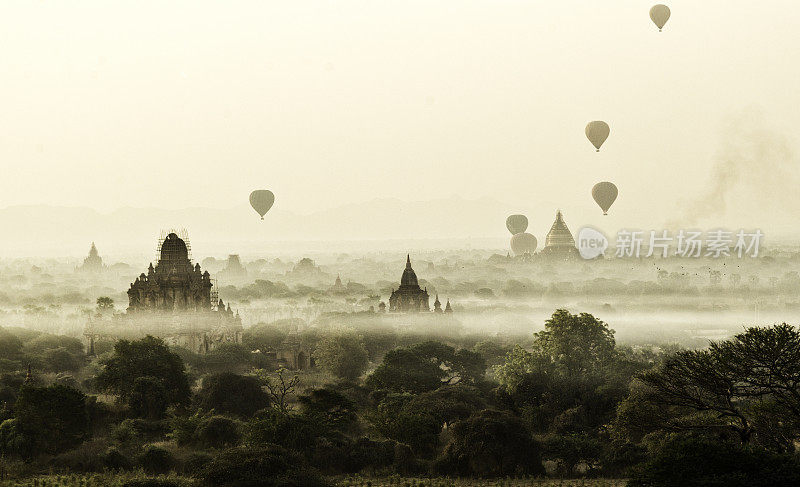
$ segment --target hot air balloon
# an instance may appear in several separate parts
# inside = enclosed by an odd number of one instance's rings
[[[526,253],[533,253],[537,247],[537,241],[536,237],[529,233],[519,233],[512,236],[510,244],[511,248],[515,255],[522,255]]]
[[[610,134],[610,129],[607,123],[603,121],[592,121],[587,124],[585,131],[586,136],[594,146],[599,153],[600,148]]]
[[[274,194],[268,190],[255,190],[250,194],[249,201],[254,210],[261,216],[261,220],[263,220],[265,215],[274,204]]]
[[[618,189],[612,182],[599,182],[592,189],[592,196],[595,201],[602,209],[605,216],[607,212],[618,196]]]
[[[514,235],[525,232],[528,226],[528,220],[526,216],[517,214],[507,217],[506,224],[508,230]]]
[[[660,33],[670,17],[671,12],[668,6],[662,4],[658,4],[653,6],[650,10],[649,14],[651,19],[655,24],[658,28]]]

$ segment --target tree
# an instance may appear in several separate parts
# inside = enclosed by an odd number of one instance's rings
[[[456,422],[452,429],[453,439],[447,446],[442,456],[437,462],[437,470],[445,473],[463,476],[496,477],[515,475],[532,474],[536,475],[545,473],[542,465],[540,447],[533,438],[522,420],[508,413],[491,410],[484,410],[463,421]]]
[[[205,377],[202,382],[202,386],[196,397],[196,401],[199,407],[208,410],[213,409],[219,413],[230,414],[242,417],[252,416],[255,412],[270,405],[270,397],[262,388],[258,378],[250,376],[244,376],[227,372]]]
[[[545,323],[545,330],[536,334],[537,346],[541,349],[542,353],[549,356],[554,364],[564,369],[568,375],[576,375],[589,372],[609,365],[615,356],[615,348],[614,331],[609,328],[607,324],[587,313],[582,313],[574,315],[563,309],[557,309]]]
[[[316,471],[308,466],[300,455],[275,445],[267,445],[260,448],[239,448],[227,450],[221,453],[205,466],[201,475],[206,484],[212,487],[229,487],[248,486],[281,487],[299,486],[310,487],[325,487],[329,484],[322,479]]]
[[[259,323],[246,329],[242,335],[242,342],[248,349],[265,351],[279,347],[285,341],[287,334],[286,327],[279,327],[277,323]]]
[[[15,420],[15,434],[20,437],[14,441],[31,448],[16,453],[28,458],[37,453],[56,454],[70,449],[81,443],[88,435],[89,420],[86,405],[86,396],[81,392],[68,386],[56,385],[45,387],[37,387],[25,385],[21,390],[14,408]]]
[[[112,298],[106,296],[102,296],[97,298],[96,302],[97,310],[98,314],[104,314],[109,312],[113,312],[114,308],[114,302]]]
[[[160,379],[149,376],[135,378],[128,400],[129,410],[133,416],[153,420],[161,419],[164,415],[168,406],[168,395],[163,383]]]
[[[433,390],[442,385],[442,380],[445,374],[438,364],[432,362],[413,350],[405,348],[401,348],[387,352],[382,362],[366,380],[366,386],[374,390],[383,389],[400,392],[418,393]]]
[[[506,356],[512,349],[511,347],[503,345],[493,340],[486,340],[479,342],[473,347],[473,351],[479,354],[483,359],[487,365],[494,366],[502,364]]]
[[[313,449],[316,440],[326,433],[324,427],[309,417],[288,413],[275,408],[270,408],[258,412],[244,427],[246,445],[256,448],[266,446],[270,444],[277,444],[293,450],[307,452]]]
[[[433,391],[420,394],[413,398],[404,405],[403,409],[409,412],[416,411],[428,411],[436,418],[439,425],[445,425],[449,426],[456,422],[467,418],[486,407],[486,402],[477,388],[463,384],[457,384],[442,387]]]
[[[796,458],[788,454],[777,454],[754,448],[747,448],[717,439],[687,436],[678,436],[660,447],[651,458],[635,470],[628,484],[632,487],[668,487],[675,486],[690,487],[713,486],[738,487],[788,487],[800,485],[800,464]]]
[[[59,348],[46,350],[41,356],[37,363],[41,362],[42,369],[52,372],[75,372],[83,366],[84,359],[83,355],[74,354],[61,347]]]
[[[272,406],[283,413],[288,413],[289,410],[288,397],[294,393],[295,389],[300,382],[300,377],[296,374],[290,375],[288,370],[282,367],[276,371],[273,377],[265,373],[264,369],[257,371],[259,378],[265,385],[269,393]]]
[[[8,361],[11,366],[10,369],[15,369],[21,365],[19,362],[23,357],[23,345],[20,339],[3,328],[0,328],[0,362]],[[0,367],[2,367],[3,363],[0,363]]]
[[[444,385],[462,383],[474,384],[483,380],[486,367],[484,359],[479,353],[464,349],[457,350],[450,346],[436,341],[427,341],[411,347],[392,350],[385,355],[382,363],[366,381],[366,385],[373,389],[384,389],[399,392],[421,393],[433,390]]]
[[[253,353],[243,345],[236,343],[227,342],[220,344],[208,353],[200,356],[202,366],[207,369],[217,371],[242,371],[250,369],[253,357]]]
[[[122,400],[126,401],[130,398],[136,379],[140,377],[151,377],[161,381],[166,391],[167,404],[186,404],[190,396],[190,388],[182,359],[176,354],[170,351],[162,339],[150,336],[135,341],[119,340],[114,346],[114,352],[112,356],[101,363],[102,369],[96,378],[98,386],[102,389],[119,395]]]
[[[408,445],[417,453],[423,455],[431,455],[435,452],[439,442],[438,436],[442,428],[442,423],[432,410],[410,408],[406,406],[415,397],[410,393],[392,393],[383,398],[377,407],[375,412],[370,415],[370,420],[375,427],[383,436]]]
[[[330,428],[342,431],[351,429],[358,419],[355,410],[355,404],[340,393],[332,388],[327,387],[325,388],[314,389],[309,393],[299,397],[301,408],[303,415],[314,419],[318,422]]]
[[[368,353],[361,338],[354,333],[338,333],[323,338],[317,345],[314,355],[317,364],[338,378],[349,380],[355,380],[365,371],[369,360]]]
[[[728,340],[711,344],[707,350],[678,352],[659,367],[640,376],[640,384],[626,403],[633,404],[621,406],[618,422],[627,429],[645,431],[648,426],[671,431],[694,430],[725,430],[734,432],[742,443],[751,442],[754,432],[759,443],[779,449],[786,448],[800,437],[800,394],[796,385],[800,382],[800,331],[789,325],[784,324],[773,327],[750,328]],[[637,415],[636,410],[650,409],[653,415]]]
[[[569,477],[574,475],[576,466],[583,461],[591,469],[593,465],[597,464],[603,453],[604,445],[598,440],[586,434],[552,434],[542,438],[543,457],[547,460],[551,460],[557,463],[561,476]]]
[[[237,422],[223,416],[213,416],[203,421],[197,432],[197,437],[200,443],[204,446],[214,448],[219,448],[227,446],[234,446],[238,443],[240,438],[239,429]]]
[[[642,364],[626,357],[616,350],[613,332],[606,324],[589,314],[574,315],[564,310],[557,310],[545,324],[545,330],[535,335],[535,341],[530,352],[518,346],[507,355],[505,363],[495,368],[495,376],[502,387],[499,392],[508,405],[529,421],[529,425],[535,432],[575,433],[592,431],[614,418],[617,403],[625,397],[631,377],[642,368]]]
[[[176,460],[170,451],[158,446],[152,445],[148,445],[138,457],[138,462],[145,472],[152,475],[157,474],[165,474],[169,472],[175,464]]]

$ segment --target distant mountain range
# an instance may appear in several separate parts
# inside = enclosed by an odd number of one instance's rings
[[[90,208],[41,206],[16,206],[0,209],[0,250],[3,256],[79,256],[87,254],[91,241],[96,241],[101,255],[151,255],[155,252],[156,239],[162,229],[186,228],[195,249],[195,256],[234,252],[253,252],[282,242],[281,248],[292,242],[315,242],[322,252],[334,242],[373,241],[398,241],[403,247],[405,242],[417,240],[456,240],[473,246],[486,245],[506,246],[509,235],[505,227],[505,219],[510,213],[525,212],[531,221],[531,230],[541,240],[552,222],[555,207],[526,212],[489,198],[469,200],[457,196],[435,200],[411,202],[394,199],[380,199],[337,207],[304,215],[278,210],[268,213],[263,221],[246,205],[226,209],[190,208],[175,210],[152,208],[122,208],[109,213],[102,213]]]

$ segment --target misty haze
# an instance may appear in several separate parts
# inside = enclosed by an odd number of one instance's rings
[[[321,1],[29,2],[13,0],[0,4],[0,229],[0,486],[229,487],[272,486],[632,486],[800,486],[800,216],[798,146],[800,66],[796,2],[672,1],[665,5],[632,1]]]

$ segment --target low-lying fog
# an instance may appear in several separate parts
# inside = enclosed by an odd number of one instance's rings
[[[800,300],[795,291],[800,285],[800,251],[792,249],[763,249],[758,258],[694,259],[690,258],[554,261],[535,256],[527,260],[509,257],[505,250],[420,250],[411,253],[411,260],[422,287],[428,288],[431,308],[437,294],[443,306],[450,299],[456,329],[448,331],[464,335],[488,335],[508,337],[510,341],[525,341],[558,308],[592,313],[611,325],[620,343],[636,345],[675,343],[689,347],[704,346],[709,339],[725,338],[748,325],[800,321]],[[221,298],[241,314],[244,327],[298,317],[305,327],[352,326],[411,328],[438,333],[436,321],[419,322],[414,317],[378,314],[379,302],[387,302],[391,291],[399,285],[407,254],[399,250],[343,253],[321,252],[263,255],[245,254],[239,257],[240,267],[230,263],[227,255],[193,257],[212,274]],[[79,337],[98,297],[112,297],[117,313],[125,312],[129,284],[148,267],[147,257],[104,258],[105,268],[99,272],[81,272],[82,259],[0,259],[0,326],[18,326]],[[337,275],[341,278],[342,288],[333,288]]]

